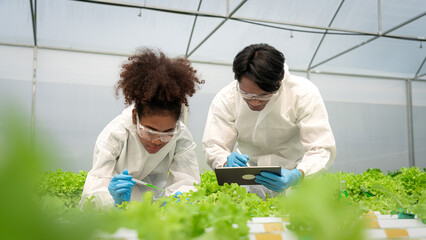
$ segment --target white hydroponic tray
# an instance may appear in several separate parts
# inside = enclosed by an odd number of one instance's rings
[[[420,219],[398,219],[396,215],[382,215],[378,212],[371,212],[363,216],[368,221],[367,236],[368,239],[376,240],[381,239],[407,239],[426,240],[426,225],[422,223]],[[249,240],[298,240],[297,236],[286,228],[289,223],[289,218],[287,217],[280,218],[276,217],[256,217],[247,223],[247,224],[250,229],[249,236]],[[122,228],[113,234],[100,234],[94,239],[99,240],[109,239],[132,240],[138,240],[137,234],[136,230],[126,229]]]
[[[368,239],[411,239],[426,240],[426,225],[422,223],[420,219],[400,219],[395,215],[382,215],[378,212],[371,212],[363,216],[368,221],[367,236]],[[265,218],[254,218],[247,223],[250,228],[249,239],[252,240],[265,240],[269,239],[278,240],[298,240],[297,236],[286,228],[289,223],[289,218],[277,218],[267,217]]]

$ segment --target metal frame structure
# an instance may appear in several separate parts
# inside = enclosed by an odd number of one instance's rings
[[[190,56],[203,44],[221,27],[222,26],[238,11],[247,1],[248,0],[244,0],[228,15],[230,16],[226,16],[224,20],[219,24],[197,45],[188,55],[188,57]]]
[[[34,140],[34,134],[35,116],[35,111],[36,89],[36,85],[37,57],[37,23],[36,19],[37,5],[37,0],[34,0],[34,6],[32,0],[30,0],[31,14],[32,23],[33,31],[34,44],[33,59],[33,69],[32,90],[32,97],[31,118],[31,141],[33,144]]]
[[[323,41],[327,34],[328,30],[326,30],[323,35],[312,57],[307,69],[308,69],[308,74],[309,74],[312,64],[315,58],[317,53],[321,46]],[[329,28],[332,24],[335,18],[339,12],[345,0],[342,0],[334,14],[328,25]]]
[[[127,3],[111,0],[71,0],[73,1],[114,6],[118,7],[135,8],[162,12],[195,16],[190,36],[187,45],[185,56],[188,58],[200,47],[218,30],[229,20],[244,22],[248,24],[255,24],[287,31],[298,31],[322,34],[322,38],[319,42],[306,70],[292,70],[298,72],[305,72],[309,79],[311,71],[317,74],[325,74],[345,76],[351,76],[386,79],[401,80],[406,81],[408,132],[409,162],[409,166],[415,166],[413,129],[412,96],[411,85],[412,81],[423,81],[422,77],[426,76],[426,73],[419,74],[426,61],[426,57],[424,58],[415,75],[411,78],[404,78],[389,76],[336,73],[315,71],[315,68],[329,61],[339,57],[375,40],[382,37],[395,38],[404,40],[426,42],[426,37],[407,36],[391,34],[394,31],[426,15],[426,11],[418,15],[387,30],[382,33],[381,12],[381,0],[377,0],[378,8],[378,32],[373,32],[361,31],[357,30],[331,27],[335,18],[338,14],[345,0],[341,1],[327,27],[295,23],[234,16],[237,11],[248,1],[242,0],[230,13],[229,8],[229,0],[227,0],[226,11],[226,15],[199,11],[203,0],[199,0],[197,11],[191,11],[179,9],[155,7],[144,4],[135,4]],[[37,42],[37,0],[29,0],[31,9],[31,14],[33,33],[34,45],[30,45],[7,43],[0,43],[2,45],[25,47],[29,47],[34,49],[33,60],[32,98],[31,121],[31,137],[34,138],[35,106],[37,71],[37,49],[49,49],[63,51],[70,51],[97,54],[121,56],[129,56],[125,53],[119,53],[61,48],[45,46],[39,46]],[[321,46],[324,39],[328,34],[364,35],[372,37],[331,57],[313,65],[317,53]],[[199,16],[206,17],[219,18],[223,19],[202,41],[191,50],[190,49],[193,33]],[[192,60],[192,62],[199,63],[221,65],[231,65],[230,63],[208,62]],[[287,26],[301,28],[308,30],[292,29]],[[281,28],[275,25],[281,25]]]

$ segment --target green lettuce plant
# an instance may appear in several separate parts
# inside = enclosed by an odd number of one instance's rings
[[[310,179],[307,179],[299,186],[289,193],[287,197],[282,200],[280,208],[283,214],[289,214],[290,218],[290,223],[287,227],[298,235],[299,239],[332,240],[360,240],[365,239],[364,232],[364,224],[360,216],[366,210],[361,208],[358,204],[350,199],[339,199],[339,188],[328,178],[318,176]]]
[[[386,197],[386,198],[379,200],[390,209],[394,209],[393,210],[391,214],[398,214],[398,218],[414,218],[417,200],[418,199],[414,198],[412,195],[398,195],[394,194],[388,189],[382,185],[378,183],[375,183],[372,188],[383,193]]]

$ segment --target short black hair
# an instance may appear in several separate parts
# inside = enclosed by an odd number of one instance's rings
[[[246,47],[235,56],[233,63],[233,70],[235,79],[239,81],[244,76],[252,80],[263,90],[267,92],[273,92],[279,89],[280,85],[280,80],[282,80],[284,76],[284,65],[285,59],[284,54],[267,44],[262,43],[260,44],[253,44]]]

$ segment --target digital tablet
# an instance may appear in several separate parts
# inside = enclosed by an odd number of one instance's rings
[[[215,168],[215,172],[218,184],[222,185],[225,183],[231,184],[232,183],[236,183],[240,185],[260,185],[255,182],[255,176],[263,172],[270,172],[281,176],[281,166],[251,166],[249,167],[225,167]]]

